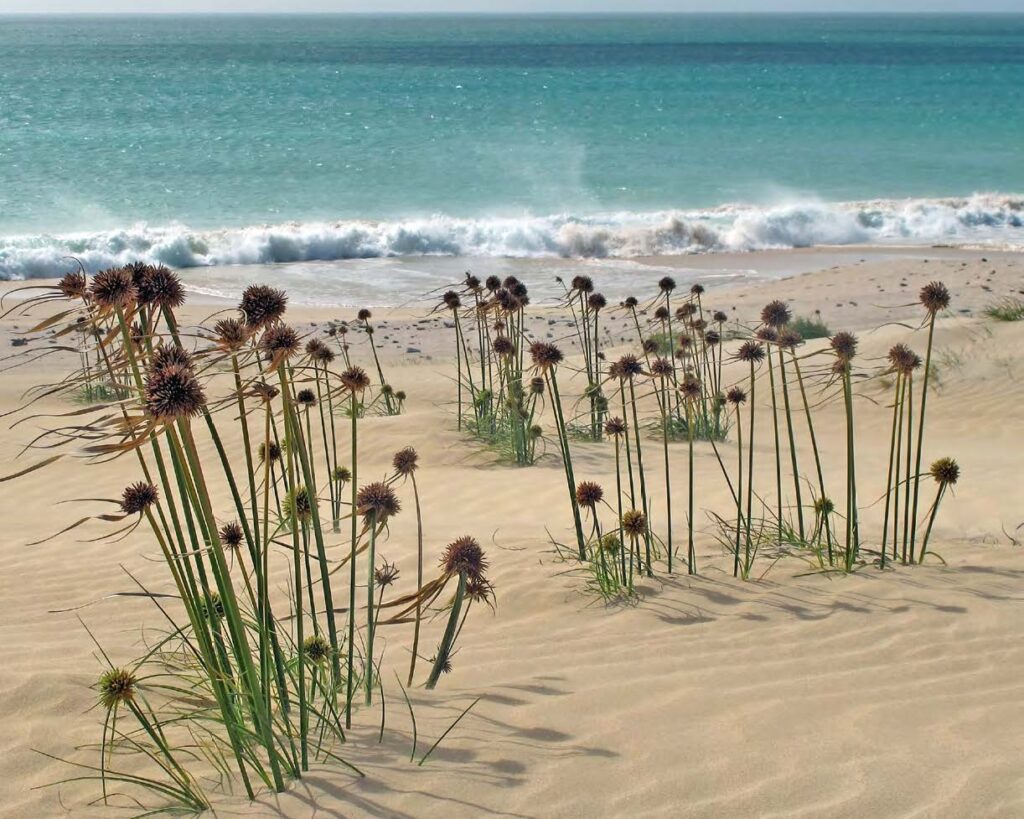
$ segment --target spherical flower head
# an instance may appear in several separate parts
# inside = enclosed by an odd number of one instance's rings
[[[616,368],[618,377],[623,380],[631,380],[643,373],[642,365],[637,356],[630,354],[624,354],[616,363]]]
[[[532,344],[530,350],[531,359],[536,367],[544,371],[548,370],[558,365],[563,359],[563,355],[559,348],[553,344],[539,341]]]
[[[919,301],[932,316],[948,308],[951,298],[948,288],[941,282],[933,281],[921,288],[919,295]]]
[[[767,343],[776,343],[778,338],[777,331],[771,327],[761,327],[756,330],[755,335],[758,340]]]
[[[381,589],[387,588],[395,583],[400,573],[396,565],[384,561],[381,566],[376,568],[374,572],[376,585]]]
[[[737,358],[741,361],[749,363],[760,363],[765,357],[765,349],[759,342],[752,340],[748,340],[742,344],[737,353]]]
[[[114,309],[127,307],[137,300],[137,292],[131,271],[126,268],[110,268],[96,274],[93,278],[91,290],[91,297],[100,307]]]
[[[232,521],[225,524],[220,528],[218,533],[220,541],[224,546],[234,550],[239,548],[244,538],[244,534],[242,529],[238,522]]]
[[[335,353],[325,345],[321,344],[311,356],[312,360],[316,363],[323,364],[325,367],[335,360]]]
[[[707,330],[704,336],[705,345],[712,347],[716,346],[721,343],[721,334],[716,330]]]
[[[381,386],[381,393],[386,396],[390,396],[394,394],[394,389],[392,385],[386,383]]]
[[[705,292],[705,287],[698,283],[696,283],[691,286],[690,290],[691,294],[695,296],[699,296]]]
[[[628,296],[624,299],[623,304],[626,308],[631,310],[635,310],[638,305],[638,299],[633,296]]]
[[[801,334],[796,330],[786,326],[779,330],[776,342],[780,348],[792,350],[799,346],[803,341]]]
[[[735,386],[728,390],[725,397],[727,402],[737,407],[746,402],[747,398],[746,392],[741,387]]]
[[[164,265],[143,265],[133,277],[138,294],[138,304],[173,310],[182,306],[185,301],[185,290],[177,274],[172,271]]]
[[[227,318],[216,321],[213,330],[216,342],[220,347],[228,351],[237,351],[243,347],[249,337],[249,329],[241,320],[234,318]]]
[[[467,272],[465,279],[465,285],[467,289],[473,292],[479,291],[481,288],[481,282],[478,277]]]
[[[407,395],[404,390],[397,390],[394,394],[397,401],[402,402],[406,401]]]
[[[357,393],[363,392],[369,385],[370,381],[368,375],[361,367],[354,366],[347,369],[341,373],[340,378],[342,383],[350,392]]]
[[[485,286],[487,290],[493,293],[494,292],[501,288],[501,278],[495,275],[491,275],[486,278],[485,282]]]
[[[659,349],[659,345],[657,341],[651,338],[645,338],[642,343],[641,348],[644,353],[648,355],[656,353]]]
[[[126,669],[110,668],[102,674],[96,686],[100,697],[100,701],[104,708],[110,710],[122,704],[127,704],[132,701],[137,689],[137,680],[133,672]]]
[[[291,326],[280,323],[275,323],[265,329],[259,343],[260,349],[272,359],[279,363],[297,352],[300,347],[300,340],[297,331]]]
[[[667,321],[671,315],[669,309],[663,305],[661,305],[655,309],[654,316],[655,320],[662,321]]]
[[[60,279],[57,286],[63,296],[69,299],[80,299],[87,293],[88,287],[88,281],[85,273],[78,271],[74,271],[66,274]]]
[[[464,573],[468,579],[484,578],[488,562],[477,540],[471,536],[465,535],[449,543],[441,559],[441,567],[448,576]]]
[[[713,320],[717,323],[721,324],[725,323],[729,319],[726,313],[722,311],[715,311],[713,314]]]
[[[313,499],[307,487],[303,485],[297,487],[289,492],[284,501],[284,510],[286,517],[294,521],[296,520],[302,523],[308,523],[312,517],[312,511]]]
[[[364,322],[368,322],[372,318],[372,314],[370,310],[366,308],[361,308],[357,313],[357,320]]]
[[[677,314],[680,318],[685,319],[692,317],[697,313],[697,305],[691,302],[686,302],[677,309]]]
[[[858,343],[856,337],[851,333],[844,331],[840,331],[830,338],[830,345],[837,358],[842,362],[848,363],[855,357]]]
[[[351,481],[351,472],[346,466],[338,466],[333,470],[332,475],[333,480],[338,483],[343,484],[347,483]]]
[[[458,293],[453,290],[448,290],[443,294],[442,301],[447,308],[454,311],[457,310],[461,307],[461,299]]]
[[[887,356],[893,371],[903,374],[909,374],[920,365],[920,358],[906,345],[902,343],[897,343],[889,349]]]
[[[765,305],[760,314],[761,322],[767,327],[777,329],[781,328],[788,324],[791,320],[792,316],[791,312],[786,303],[780,300],[774,300]]]
[[[679,351],[688,353],[691,351],[693,344],[693,339],[688,335],[680,335],[677,340],[677,348]]]
[[[694,319],[690,324],[694,331],[695,331],[699,334],[704,332],[707,327],[707,322],[703,319]]]
[[[312,360],[317,360],[322,350],[326,350],[326,345],[319,339],[315,338],[311,338],[307,341],[304,349],[307,356]]]
[[[701,382],[694,376],[688,373],[683,379],[679,387],[680,392],[686,401],[694,402],[701,397]]]
[[[647,529],[647,522],[646,515],[641,511],[634,509],[626,511],[623,515],[621,521],[623,532],[632,538],[639,538],[645,536]]]
[[[206,404],[206,396],[191,367],[175,364],[171,364],[157,369],[150,369],[146,379],[144,389],[144,406],[149,415],[160,422],[169,422],[181,418],[189,418],[201,413]]]
[[[525,284],[517,280],[512,283],[506,278],[505,285],[516,299],[525,305],[529,302],[528,295],[528,289]]]
[[[465,593],[468,598],[474,602],[491,605],[495,595],[493,584],[485,578],[481,577],[467,578]]]
[[[600,485],[595,482],[589,481],[582,481],[577,484],[575,495],[578,505],[592,510],[603,500],[603,491]]]
[[[377,481],[366,485],[358,490],[356,498],[356,513],[375,522],[383,522],[397,514],[401,507],[395,492],[387,483]]]
[[[543,427],[537,424],[535,424],[530,427],[529,432],[530,438],[534,440],[540,439],[543,435]]]
[[[396,452],[393,458],[392,464],[397,474],[406,477],[413,474],[418,469],[418,452],[412,447],[406,447]]]
[[[587,302],[590,309],[594,312],[599,312],[607,306],[607,299],[600,293],[593,293],[588,298]]]
[[[571,284],[571,290],[586,294],[593,292],[594,286],[592,279],[590,277],[583,275],[578,275],[573,277]]]
[[[279,321],[285,313],[287,306],[287,296],[284,291],[265,285],[251,285],[244,290],[239,306],[240,312],[244,315],[247,326],[254,330],[265,328]]]
[[[296,393],[296,402],[299,406],[309,408],[316,405],[317,399],[315,392],[309,388],[303,388]]]
[[[277,443],[272,441],[268,443],[260,443],[258,451],[258,458],[261,463],[269,460],[272,464],[281,460],[283,454],[281,446]]]
[[[279,395],[279,388],[264,382],[257,382],[252,385],[252,394],[261,401],[268,403]]]
[[[120,504],[122,510],[126,515],[141,514],[157,501],[159,496],[157,488],[148,482],[142,481],[130,485],[123,490],[122,497]]]
[[[658,286],[662,293],[671,293],[676,287],[676,283],[673,278],[666,276],[659,280]]]
[[[830,515],[834,510],[834,504],[832,500],[826,497],[816,499],[814,506],[817,513],[824,516]]]
[[[613,417],[606,420],[604,426],[604,430],[607,435],[614,436],[619,436],[625,434],[626,430],[626,423],[621,417]]]
[[[506,313],[513,313],[518,310],[520,305],[518,301],[510,291],[505,288],[502,288],[494,293],[494,301],[500,310]]]
[[[959,479],[960,473],[960,468],[958,464],[954,459],[947,457],[943,457],[932,463],[929,471],[934,480],[943,487],[955,485]]]
[[[535,395],[542,395],[545,390],[545,382],[543,377],[539,376],[535,376],[531,378],[530,385],[530,392]]]
[[[506,336],[498,336],[493,343],[493,348],[496,354],[502,357],[509,357],[515,354],[516,351],[514,343]]]
[[[330,657],[332,652],[332,648],[330,643],[326,637],[320,634],[315,634],[306,638],[303,642],[303,653],[306,659],[311,663],[315,665],[323,665]]]
[[[673,367],[672,362],[667,359],[662,357],[658,357],[651,362],[650,369],[652,375],[659,378],[666,378],[671,376],[673,372]]]
[[[604,551],[610,554],[616,554],[620,551],[622,544],[617,531],[610,531],[603,536],[600,541],[600,548]]]
[[[150,369],[156,371],[172,365],[176,365],[190,369],[194,369],[192,356],[186,350],[173,344],[161,343],[152,352],[149,363]]]

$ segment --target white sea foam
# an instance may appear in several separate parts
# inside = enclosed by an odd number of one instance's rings
[[[138,259],[180,267],[433,255],[516,257],[610,258],[870,243],[996,245],[1024,249],[1024,195],[978,194],[962,198],[863,201],[833,204],[807,201],[773,206],[730,205],[704,210],[610,213],[581,216],[568,214],[511,218],[455,218],[442,215],[397,221],[350,220],[334,222],[290,223],[215,230],[195,230],[183,225],[155,226],[140,224],[117,230],[79,234],[0,237],[0,278],[53,277],[67,271],[72,256],[92,271]]]

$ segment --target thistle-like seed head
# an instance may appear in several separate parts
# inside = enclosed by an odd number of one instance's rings
[[[466,535],[460,537],[448,544],[440,562],[446,575],[466,574],[468,579],[483,578],[487,568],[488,562],[477,540],[471,536]]]
[[[465,279],[465,287],[472,292],[478,292],[481,288],[481,283],[478,277],[467,272]]]
[[[761,322],[767,327],[777,329],[781,328],[788,324],[791,320],[792,316],[791,312],[786,303],[780,300],[774,300],[765,305],[760,314]]]
[[[594,286],[592,279],[590,277],[583,275],[578,275],[573,277],[571,284],[571,290],[586,294],[593,292]]]
[[[919,356],[905,344],[901,343],[897,343],[891,347],[888,353],[888,359],[894,371],[905,375],[910,373],[921,365],[921,360]]]
[[[737,358],[741,361],[749,363],[760,363],[765,357],[765,349],[759,342],[752,340],[748,340],[742,344],[737,353]]]
[[[99,693],[101,704],[109,710],[132,701],[137,690],[137,680],[133,672],[126,669],[116,668],[110,668],[101,675],[96,687]]]
[[[718,330],[707,330],[704,336],[705,345],[713,347],[721,343],[721,336]]]
[[[158,371],[174,364],[194,371],[193,358],[186,350],[173,344],[160,343],[152,352],[149,362],[149,370]]]
[[[245,344],[249,337],[250,332],[246,325],[241,320],[234,318],[227,318],[216,321],[213,330],[218,345],[228,351],[237,351]]]
[[[559,348],[553,344],[539,341],[532,344],[530,350],[530,354],[533,362],[536,367],[542,370],[548,370],[558,365],[563,360],[563,355]]]
[[[646,515],[640,510],[632,509],[625,512],[622,517],[622,528],[625,534],[635,539],[645,536],[647,529],[647,522]]]
[[[141,514],[159,499],[158,490],[154,485],[144,481],[140,481],[129,485],[123,491],[120,505],[123,512],[128,515]]]
[[[233,550],[239,548],[244,538],[244,534],[242,529],[238,522],[232,521],[225,524],[220,528],[218,533],[221,543],[225,546]]]
[[[713,314],[713,319],[716,323],[723,324],[729,319],[726,313],[722,311],[715,311]]]
[[[486,278],[485,282],[485,286],[487,290],[493,293],[494,292],[501,288],[501,278],[495,275],[491,275]]]
[[[700,399],[701,395],[701,384],[699,380],[691,374],[687,374],[683,379],[679,386],[680,392],[685,400],[692,402]]]
[[[369,519],[376,523],[385,521],[399,512],[401,507],[396,494],[392,488],[386,483],[378,481],[366,485],[359,489],[356,498],[356,512],[361,516]]]
[[[541,438],[543,435],[543,429],[539,424],[535,424],[530,427],[529,432],[531,439],[535,440]]]
[[[826,497],[816,498],[814,506],[816,512],[820,515],[826,516],[832,514],[834,511],[834,504],[832,500]]]
[[[314,338],[310,338],[307,342],[304,349],[307,356],[313,361],[317,361],[322,352],[327,349],[325,344],[320,339]]]
[[[291,326],[280,323],[275,323],[265,329],[259,343],[260,349],[272,359],[279,358],[283,360],[296,353],[300,348],[300,340],[297,331]]]
[[[492,605],[495,595],[493,584],[485,578],[481,577],[467,578],[465,593],[468,598],[474,602]]]
[[[592,510],[603,500],[603,491],[600,485],[595,482],[589,481],[582,481],[577,484],[575,495],[578,505]]]
[[[312,407],[316,405],[317,401],[316,393],[311,388],[303,388],[296,393],[296,403],[302,407]]]
[[[368,375],[361,367],[353,366],[341,373],[340,378],[341,382],[350,392],[357,393],[361,393],[369,386],[370,382]]]
[[[542,395],[545,390],[545,379],[541,376],[534,376],[530,382],[530,392],[535,395]]]
[[[406,477],[414,473],[418,467],[418,452],[412,447],[406,447],[396,452],[393,458],[392,464],[397,474]]]
[[[595,312],[599,312],[607,306],[607,299],[600,293],[593,293],[588,298],[587,302],[590,309]]]
[[[351,481],[351,472],[346,466],[337,466],[332,473],[332,477],[334,481],[340,484],[344,484]]]
[[[844,363],[849,363],[854,357],[856,353],[858,342],[855,336],[851,333],[844,331],[840,331],[830,338],[830,345],[837,358]]]
[[[617,554],[622,547],[622,544],[617,531],[610,531],[603,536],[600,541],[600,548],[610,554]]]
[[[671,361],[663,357],[658,357],[651,362],[650,369],[652,375],[659,378],[665,378],[670,377],[673,373],[673,366]]]
[[[705,292],[705,287],[698,283],[694,283],[691,287],[690,291],[693,296],[699,296]]]
[[[671,315],[669,309],[663,305],[655,308],[654,315],[655,320],[662,321],[667,321]]]
[[[657,352],[659,348],[659,345],[657,341],[651,338],[647,338],[642,341],[641,349],[645,354],[649,355]]]
[[[498,336],[493,343],[493,348],[496,354],[503,357],[509,357],[515,354],[516,350],[514,343],[507,336]]]
[[[697,306],[692,302],[686,302],[678,308],[677,313],[682,319],[689,319],[697,313]]]
[[[951,298],[948,288],[942,283],[937,281],[932,281],[921,288],[919,295],[919,301],[925,308],[929,314],[934,315],[941,311],[946,309],[950,304]]]
[[[145,408],[149,415],[161,422],[169,422],[179,418],[188,418],[199,414],[206,405],[206,396],[191,367],[178,364],[171,364],[157,369],[149,369],[144,388],[144,400]]]
[[[272,440],[269,444],[265,443],[260,444],[258,450],[258,458],[261,463],[268,460],[272,463],[280,461],[283,454],[281,446]]]
[[[287,305],[287,296],[285,292],[266,285],[251,285],[244,290],[239,306],[240,312],[244,315],[246,324],[252,329],[256,330],[264,328],[279,321],[285,313]]]
[[[368,322],[372,318],[372,314],[370,310],[366,308],[361,308],[357,313],[357,320],[364,322]]]
[[[929,470],[930,474],[936,482],[942,486],[951,486],[956,484],[960,475],[960,468],[958,464],[954,459],[947,457],[943,457],[933,462]]]
[[[442,301],[447,308],[453,311],[458,310],[461,306],[461,299],[458,293],[453,290],[448,290],[443,294]]]
[[[625,434],[626,430],[626,423],[621,417],[613,417],[606,420],[604,426],[604,430],[607,435],[618,436]]]
[[[755,333],[756,338],[761,341],[767,343],[777,343],[778,335],[774,328],[765,326],[757,329]]]
[[[793,350],[802,343],[803,339],[800,333],[796,330],[788,326],[779,330],[776,342],[780,348]]]
[[[164,265],[143,265],[139,266],[133,266],[133,280],[137,290],[139,304],[174,310],[182,306],[185,301],[185,290],[177,274],[172,271]]]
[[[260,400],[268,403],[279,395],[279,389],[276,387],[265,382],[257,382],[253,384],[251,389],[254,396]]]
[[[314,634],[304,639],[303,644],[303,653],[306,659],[311,663],[315,665],[323,665],[331,657],[332,651],[331,645],[327,638],[321,634]]]
[[[109,268],[98,273],[93,277],[91,289],[91,296],[94,302],[102,307],[114,309],[127,307],[136,301],[138,295],[133,279],[132,273],[128,268]]]
[[[727,402],[733,404],[734,406],[738,406],[746,402],[747,398],[746,392],[742,388],[735,386],[728,390],[725,397]]]
[[[376,568],[374,573],[377,586],[382,589],[392,585],[397,579],[400,572],[395,564],[390,564],[385,560],[382,565]]]
[[[308,523],[312,517],[312,505],[314,501],[307,487],[303,485],[295,488],[288,493],[283,503],[285,516],[293,521],[297,521],[301,523]]]
[[[85,273],[78,271],[74,271],[66,274],[60,279],[57,286],[64,297],[70,299],[80,299],[88,292],[88,281]]]
[[[626,308],[631,310],[635,310],[639,303],[637,298],[633,296],[628,296],[624,299],[623,304]]]
[[[642,364],[636,356],[632,354],[624,354],[616,363],[616,372],[618,377],[622,380],[630,380],[643,374]]]
[[[659,289],[664,293],[671,293],[676,287],[676,283],[673,278],[666,276],[659,280],[658,285]]]

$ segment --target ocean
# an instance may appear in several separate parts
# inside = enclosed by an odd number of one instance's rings
[[[852,244],[949,244],[1024,247],[1024,15],[356,16],[156,16],[0,17],[0,279],[51,276],[67,271],[72,255],[92,271],[137,257],[182,268],[321,262],[449,257],[587,259]]]

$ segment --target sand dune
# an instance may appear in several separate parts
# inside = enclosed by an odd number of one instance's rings
[[[394,451],[408,443],[419,449],[428,554],[435,555],[455,536],[473,532],[486,547],[498,596],[497,613],[475,610],[449,674],[436,692],[414,692],[422,750],[477,696],[483,698],[423,768],[408,764],[410,727],[392,671],[407,664],[405,638],[383,632],[387,722],[379,745],[380,710],[362,714],[347,753],[368,775],[358,781],[336,766],[323,766],[281,796],[219,799],[218,814],[244,816],[1018,817],[1024,814],[1024,639],[1024,550],[1005,535],[1024,520],[1021,431],[1024,427],[1024,323],[997,324],[980,317],[982,307],[999,296],[1024,290],[1024,262],[1016,255],[979,253],[950,258],[871,260],[780,281],[709,291],[706,303],[749,317],[769,298],[787,298],[800,315],[819,309],[832,328],[857,330],[865,363],[908,335],[916,290],[928,278],[944,279],[954,294],[953,310],[936,330],[940,387],[931,399],[926,458],[953,455],[964,471],[954,496],[945,501],[932,539],[942,563],[841,576],[816,573],[799,559],[760,563],[755,582],[735,581],[702,512],[697,521],[700,577],[662,575],[644,584],[638,604],[606,606],[581,593],[583,581],[553,555],[544,528],[564,539],[572,526],[562,471],[553,456],[526,470],[500,465],[453,429],[450,340],[442,324],[399,313],[387,316],[386,362],[410,397],[408,414],[365,422],[363,477],[383,477]],[[0,786],[7,817],[112,815],[88,804],[98,793],[90,782],[33,790],[70,774],[68,768],[32,750],[65,756],[99,736],[91,684],[100,670],[80,616],[115,659],[132,659],[160,618],[149,601],[112,595],[135,588],[120,564],[156,590],[170,586],[154,547],[141,532],[119,542],[79,542],[105,531],[95,524],[37,546],[25,546],[97,508],[59,501],[116,496],[133,475],[134,462],[122,459],[102,466],[65,463],[0,486],[4,570],[0,576]],[[865,538],[879,537],[890,419],[884,388],[871,384],[857,404]],[[0,411],[11,409],[27,386],[57,377],[74,360],[65,353],[0,375]],[[727,491],[711,447],[698,445],[698,505],[727,511]],[[414,520],[408,509],[397,517],[380,552],[410,578],[414,567]],[[576,476],[614,485],[614,460],[608,447],[579,445]],[[824,451],[831,478],[843,473],[839,407],[823,409]],[[0,474],[9,473],[40,421],[0,431]],[[560,315],[538,309],[534,332],[558,337]],[[303,309],[290,314],[303,327],[347,312]],[[3,353],[29,322],[9,318],[0,329]],[[770,443],[763,433],[758,475],[768,481]],[[678,509],[685,508],[685,481],[676,483]],[[187,314],[198,319],[210,309],[193,303]],[[68,405],[44,401],[40,411],[62,411]]]

